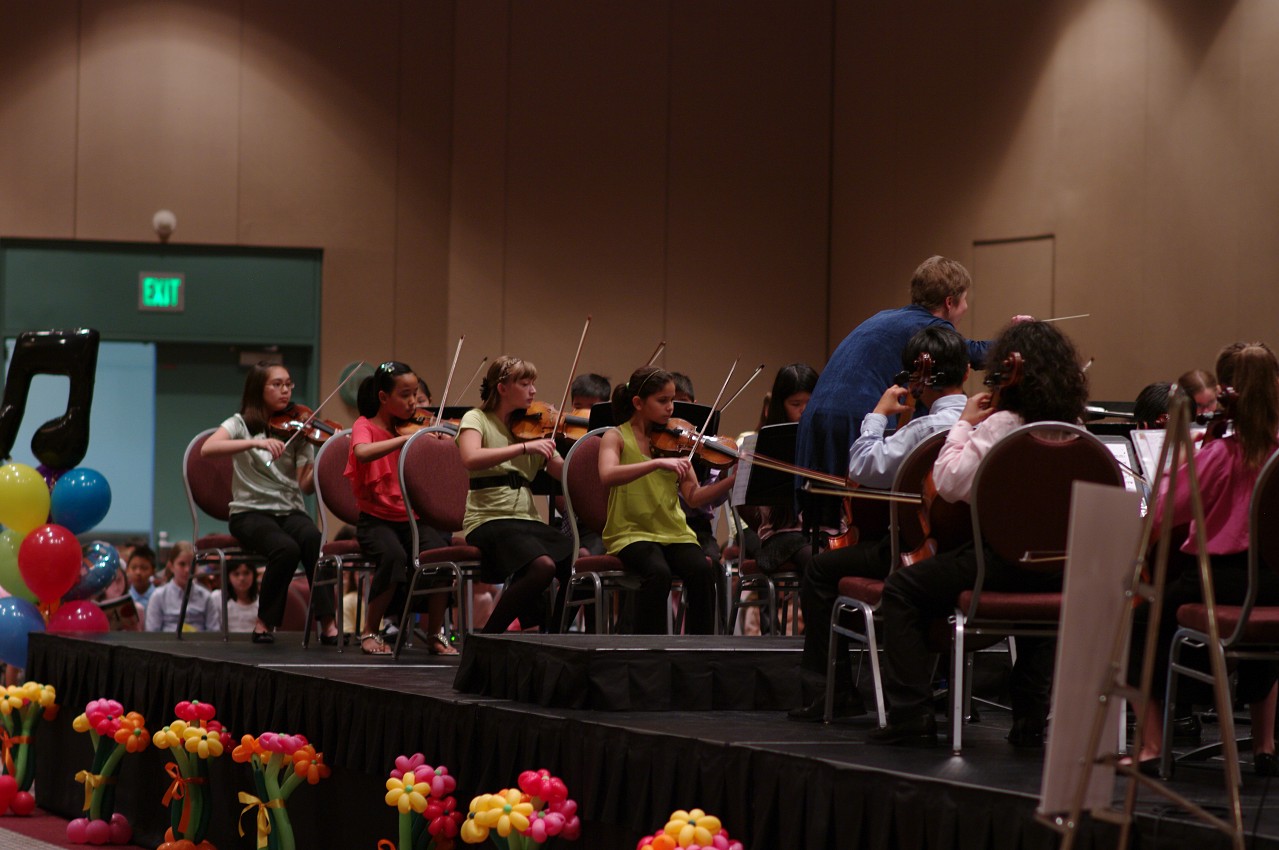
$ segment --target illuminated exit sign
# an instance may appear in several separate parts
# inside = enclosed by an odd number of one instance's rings
[[[138,309],[144,311],[182,312],[184,308],[184,274],[143,272],[139,274]]]

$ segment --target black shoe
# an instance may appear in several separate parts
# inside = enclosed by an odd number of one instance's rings
[[[833,718],[849,718],[863,716],[868,712],[859,694],[853,692],[849,693],[836,694],[833,705]],[[806,706],[790,710],[787,715],[789,719],[802,722],[818,722],[824,720],[824,694]]]
[[[266,631],[262,632],[254,631],[251,639],[254,644],[273,644],[275,640],[274,632]]]
[[[1185,717],[1174,718],[1172,722],[1172,740],[1174,744],[1196,746],[1201,743],[1202,735],[1202,723],[1196,715],[1192,714]]]
[[[1007,740],[1015,749],[1042,749],[1044,745],[1045,733],[1045,722],[1036,718],[1021,717],[1014,719],[1013,724],[1007,736]]]
[[[319,639],[320,643],[325,646],[337,646],[341,636],[336,633],[332,635],[326,635],[320,634]]]
[[[1274,753],[1269,753],[1260,752],[1254,753],[1253,760],[1253,767],[1255,775],[1262,777],[1273,777],[1279,775],[1279,761]]]
[[[875,730],[870,734],[869,739],[872,743],[926,747],[936,746],[938,742],[935,715],[927,714],[896,723],[890,723],[886,726]]]

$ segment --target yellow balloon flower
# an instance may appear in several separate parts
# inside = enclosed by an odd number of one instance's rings
[[[698,808],[690,811],[679,810],[673,813],[663,831],[674,838],[680,847],[687,847],[693,844],[700,846],[707,846],[711,844],[715,835],[719,833],[722,827],[718,818],[707,814]]]
[[[427,796],[430,790],[430,785],[426,782],[417,782],[414,772],[404,772],[402,780],[391,777],[387,779],[385,801],[388,805],[395,806],[401,814],[408,814],[412,812],[423,813],[427,805]]]

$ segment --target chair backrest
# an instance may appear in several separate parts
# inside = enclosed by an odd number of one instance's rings
[[[1073,481],[1086,481],[1123,487],[1123,479],[1118,463],[1102,442],[1081,427],[1060,422],[1039,422],[1019,427],[999,441],[981,461],[974,480],[971,503],[974,540],[980,553],[984,544],[1011,565],[1019,563],[1026,552],[1065,552]],[[1053,561],[1049,568],[1059,571],[1065,561]]]
[[[603,531],[607,516],[609,488],[602,483],[599,476],[599,454],[602,435],[608,428],[600,428],[589,432],[575,442],[566,456],[561,473],[561,481],[565,499],[566,516],[575,530],[578,519],[588,529],[599,533]]]
[[[348,428],[333,435],[321,445],[314,462],[315,466],[313,479],[317,499],[320,505],[322,526],[327,525],[327,513],[331,514],[343,523],[354,526],[358,523],[359,509],[350,480],[345,477],[344,473],[350,450],[351,432]],[[327,527],[324,535],[327,539]]]
[[[182,469],[184,485],[192,518],[193,540],[199,539],[199,511],[224,523],[229,517],[229,504],[232,498],[233,459],[230,455],[208,458],[202,457],[200,449],[216,429],[208,429],[196,435],[185,450]]]
[[[1279,571],[1279,517],[1279,452],[1274,452],[1267,461],[1258,477],[1252,497],[1250,516],[1250,557],[1257,561],[1258,565]]]
[[[902,461],[896,473],[892,487],[894,491],[906,493],[918,493],[922,491],[924,480],[932,468],[948,433],[945,429],[931,435],[915,446]],[[900,563],[900,554],[914,552],[924,541],[924,533],[919,517],[919,509],[914,505],[892,502],[890,506],[890,530],[892,534],[892,564],[894,568]]]
[[[462,463],[460,452],[451,432],[441,426],[419,430],[406,442],[400,452],[399,473],[401,488],[408,508],[428,525],[447,534],[461,529],[464,521],[466,497],[469,490],[469,475]]]

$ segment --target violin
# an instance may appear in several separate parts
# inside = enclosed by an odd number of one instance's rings
[[[912,405],[910,409],[898,415],[896,426],[898,430],[908,424],[921,397],[925,388],[931,387],[937,382],[932,374],[933,364],[933,359],[928,352],[920,352],[913,364],[913,371],[902,370],[894,377],[894,385],[906,387],[910,396],[915,401],[916,405]]]
[[[589,419],[590,411],[586,409],[575,409],[561,417],[555,407],[545,402],[533,401],[524,411],[517,411],[510,426],[513,435],[519,440],[535,440],[555,436],[562,437],[570,443],[584,437],[589,430]]]
[[[1225,436],[1232,428],[1238,394],[1233,387],[1221,387],[1218,399],[1218,409],[1211,413],[1196,416],[1194,421],[1207,426],[1202,436],[1202,444],[1205,445],[1215,439]],[[1167,414],[1164,414],[1166,424]]]
[[[409,418],[396,420],[394,424],[394,433],[400,436],[410,436],[418,431],[436,424],[450,428],[456,433],[460,425],[460,420],[448,419],[434,422],[435,412],[424,406],[418,406],[413,412]]]
[[[280,439],[288,441],[299,435],[304,439],[316,446],[321,445],[336,433],[344,428],[340,423],[318,418],[312,409],[297,403],[293,403],[288,407],[273,416],[267,421],[270,432]]]
[[[739,458],[736,444],[731,438],[708,435],[700,437],[697,430],[687,420],[672,418],[664,426],[652,429],[650,433],[650,449],[654,457],[670,457],[688,454],[696,446],[696,456],[713,468],[722,469],[733,465]]]

